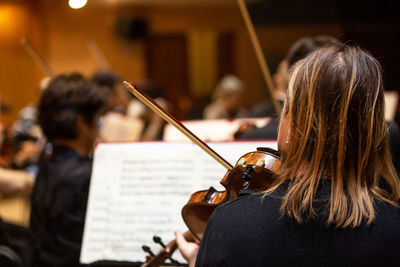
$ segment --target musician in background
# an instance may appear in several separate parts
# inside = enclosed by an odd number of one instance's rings
[[[15,152],[8,167],[14,169],[24,171],[29,174],[32,178],[36,177],[38,170],[37,162],[46,142],[46,140],[39,125],[38,126],[37,116],[38,112],[36,103],[30,103],[19,111],[17,119],[13,123],[9,131],[9,140],[15,148]],[[38,86],[40,95],[47,86],[51,78],[52,77],[47,76],[42,78]]]
[[[79,257],[83,231],[86,206],[92,163],[91,155],[97,138],[98,130],[98,120],[106,104],[106,94],[101,90],[97,90],[94,85],[78,73],[58,75],[52,79],[42,94],[38,108],[39,112],[38,121],[47,139],[52,145],[52,154],[48,157],[44,157],[40,160],[38,173],[31,198],[31,210],[30,227],[31,239],[28,252],[28,261],[33,266],[45,267],[50,266],[79,266]]]
[[[334,37],[326,35],[320,35],[313,37],[304,37],[296,41],[290,48],[285,59],[281,61],[277,70],[273,77],[273,79],[276,89],[274,97],[283,105],[283,100],[285,99],[289,76],[289,69],[299,60],[304,58],[312,52],[322,47],[339,44],[341,42]],[[236,136],[238,139],[247,140],[256,139],[260,140],[265,139],[276,140],[278,131],[279,117],[271,100],[256,106],[248,113],[248,117],[272,117],[271,122],[260,128],[252,128],[248,131]]]
[[[233,118],[239,116],[243,109],[240,104],[242,100],[243,95],[245,88],[244,84],[239,78],[232,74],[224,76],[218,84],[213,94],[212,101],[210,104],[205,107],[203,114],[203,119],[214,119]]]
[[[186,242],[181,233],[176,232],[178,244],[182,253],[192,267],[196,260],[196,266],[389,266],[400,266],[400,258],[397,252],[400,239],[400,210],[398,203],[400,196],[400,182],[390,157],[387,127],[385,123],[383,85],[381,68],[377,60],[359,48],[341,45],[319,49],[295,64],[292,71],[279,129],[278,144],[281,154],[281,166],[278,177],[266,191],[242,196],[217,208],[209,219],[198,253],[196,244]]]
[[[126,112],[127,104],[130,98],[125,89],[123,88],[121,78],[115,73],[111,71],[101,70],[93,73],[91,79],[93,83],[97,85],[97,90],[104,90],[104,94],[107,94],[107,102],[106,111],[119,112],[117,113],[125,114]]]
[[[0,103],[0,112],[1,116],[0,121],[0,183],[0,197],[2,193],[3,194],[23,192],[29,192],[33,186],[34,176],[30,173],[26,172],[22,170],[18,170],[10,169],[13,160],[14,154],[14,146],[13,142],[9,136],[8,132],[6,128],[3,124],[3,116],[8,113],[10,107],[1,102]]]
[[[320,35],[313,37],[304,37],[298,40],[290,47],[285,60],[288,64],[281,65],[278,74],[279,79],[274,75],[274,81],[276,81],[277,89],[280,92],[275,95],[279,96],[278,100],[287,94],[283,90],[283,86],[288,86],[289,70],[297,61],[302,59],[312,52],[322,47],[336,45],[340,44],[340,41],[334,37],[326,35]],[[275,140],[277,137],[279,121],[279,117],[275,117],[274,113],[264,113],[265,116],[273,116],[273,119],[266,126],[259,128],[250,128],[250,130],[240,134],[241,135],[235,135],[236,139],[247,140],[251,140],[258,139],[256,140],[268,139]],[[387,126],[389,130],[390,149],[394,166],[400,175],[400,131],[396,121],[387,121]],[[271,112],[273,107],[272,103],[265,104],[264,112]],[[258,108],[258,115],[262,114],[262,108]]]
[[[7,196],[15,194],[27,195],[33,187],[34,178],[30,174],[22,170],[9,169],[9,153],[14,154],[10,151],[10,147],[5,148],[3,141],[7,138],[6,142],[10,141],[7,135],[6,130],[3,124],[4,115],[8,115],[10,107],[1,102],[0,103],[0,148],[1,152],[0,183],[0,194],[1,202]],[[0,217],[0,240],[1,252],[14,253],[16,258],[22,258],[24,253],[26,241],[28,235],[26,227],[21,226],[10,222],[4,221]],[[3,156],[8,159],[4,160]]]
[[[285,57],[278,65],[276,72],[273,74],[272,78],[274,85],[275,91],[273,96],[278,102],[282,107],[285,97],[288,84],[288,72],[289,68],[288,61]],[[272,100],[268,99],[268,100],[256,105],[248,110],[246,117],[278,117],[279,115],[276,110]],[[316,49],[312,49],[312,51]]]
[[[133,97],[128,106],[127,115],[131,118],[136,118],[140,119],[144,123],[140,138],[140,141],[145,141],[162,140],[164,129],[166,122],[159,116],[137,99]],[[137,82],[138,87],[142,89],[146,94],[152,98],[165,110],[171,112],[172,105],[166,100],[165,93],[165,87],[155,83],[149,79],[145,79]]]

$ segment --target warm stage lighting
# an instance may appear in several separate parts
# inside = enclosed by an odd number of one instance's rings
[[[74,9],[79,9],[85,6],[87,2],[87,0],[69,0],[69,6]]]

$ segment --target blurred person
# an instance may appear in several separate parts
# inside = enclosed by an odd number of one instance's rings
[[[280,78],[282,79],[279,84],[284,86],[288,86],[289,69],[292,68],[297,61],[304,58],[312,52],[322,47],[337,45],[341,43],[339,40],[334,37],[326,35],[318,35],[313,37],[303,37],[296,41],[290,48],[286,56],[287,66],[280,70]],[[250,130],[235,136],[236,139],[245,140],[253,140],[255,139],[260,140],[265,139],[272,140],[276,140],[278,133],[279,117],[275,117],[266,125],[260,128],[252,127]],[[390,149],[394,165],[398,173],[400,173],[400,131],[396,122],[392,121],[387,121],[387,125],[389,132]],[[283,94],[283,86],[278,86],[280,93],[278,94],[282,97],[286,96],[286,92]],[[268,110],[272,110],[268,106],[272,107],[272,103],[266,105]]]
[[[282,60],[275,75],[273,80],[277,90],[274,97],[282,104],[286,96],[289,76],[289,69],[299,60],[305,57],[312,52],[322,47],[327,46],[340,44],[340,41],[334,37],[326,35],[319,35],[312,37],[305,37],[301,38],[291,45],[284,60]],[[259,128],[253,127],[248,131],[236,136],[236,139],[246,140],[257,139],[261,140],[263,139],[276,140],[278,132],[279,118],[274,108],[272,101],[268,101],[258,106],[248,115],[251,117],[255,116],[260,117],[272,117],[272,119],[266,126]]]
[[[272,79],[274,84],[275,91],[273,96],[278,102],[282,107],[285,97],[288,84],[288,72],[289,68],[288,61],[285,57],[278,65],[276,72],[272,75]],[[275,117],[279,116],[272,101],[270,99],[268,100],[256,105],[250,109],[246,115],[246,117]]]
[[[387,127],[385,122],[382,71],[377,60],[359,48],[342,45],[335,45],[317,50],[297,62],[293,67],[279,128],[278,145],[280,152],[280,168],[278,176],[264,192],[254,193],[242,193],[241,197],[217,207],[209,219],[200,247],[196,244],[185,240],[180,232],[175,232],[180,250],[191,266],[250,266],[400,266],[400,258],[397,252],[397,245],[400,241],[400,209],[398,205],[400,196],[400,182],[390,158]]]
[[[43,156],[39,163],[39,170],[31,197],[31,213],[29,230],[31,237],[27,253],[27,260],[30,266],[53,266],[79,266],[79,259],[84,223],[92,163],[91,155],[97,138],[98,130],[98,120],[105,107],[107,95],[101,90],[96,89],[94,85],[78,73],[60,74],[53,78],[41,95],[38,107],[39,112],[38,117],[39,124],[48,141],[52,144],[52,150],[50,156]]]
[[[36,176],[38,169],[37,162],[46,142],[46,139],[43,134],[37,120],[38,112],[36,103],[30,103],[19,111],[18,116],[11,126],[9,133],[9,141],[14,148],[15,152],[8,167],[15,169],[23,170],[29,173],[32,177]],[[46,76],[39,81],[39,95],[44,91],[52,77]]]
[[[34,180],[35,175],[36,174],[22,170],[11,169],[13,161],[18,152],[15,151],[14,145],[9,136],[8,132],[6,128],[0,120],[0,148],[1,152],[0,181],[0,194],[11,194],[24,192],[29,193],[32,188]],[[2,116],[9,111],[9,108],[5,109],[3,108],[4,104],[0,102]]]
[[[97,85],[98,90],[104,90],[107,95],[107,102],[106,111],[109,112],[111,111],[120,113],[125,115],[127,105],[129,100],[129,96],[122,84],[121,78],[113,71],[101,70],[94,72],[91,78],[92,82]]]
[[[7,130],[3,123],[4,115],[7,115],[10,107],[0,102],[1,117],[0,122],[0,148],[1,152],[0,183],[0,202],[3,198],[27,196],[30,192],[33,186],[34,178],[28,173],[22,170],[9,169],[14,152],[14,150],[7,134]],[[15,253],[14,257],[18,258],[22,258],[24,253],[26,242],[28,235],[27,228],[23,226],[18,225],[14,222],[3,221],[0,217],[0,245],[4,248],[8,249],[11,253]]]
[[[166,124],[165,120],[145,105],[139,100],[133,97],[129,103],[127,111],[127,116],[131,118],[136,118],[140,119],[143,123],[143,128],[140,135],[140,141],[162,140],[163,135],[164,131],[164,127]],[[136,85],[142,90],[158,104],[163,108],[169,112],[172,106],[166,99],[165,96],[165,90],[163,86],[159,85],[148,79],[136,81]]]
[[[34,177],[36,176],[38,169],[37,164],[39,157],[46,142],[45,138],[37,121],[37,108],[35,104],[29,104],[20,111],[17,119],[12,125],[10,132],[10,138],[11,138],[16,151],[11,162],[10,168],[24,170]]]
[[[24,171],[20,170],[12,170],[4,168],[0,168],[0,195],[3,194],[10,194],[24,192],[28,192],[31,190],[34,183],[34,177],[33,177],[28,173]]]
[[[232,74],[228,74],[223,77],[222,78],[215,89],[212,98],[212,102],[206,106],[203,112],[203,119],[214,119],[233,118],[239,116],[240,112],[243,112],[240,102],[241,102],[245,88],[244,84],[239,78]]]
[[[276,71],[272,77],[275,88],[274,97],[282,106],[284,101],[288,84],[288,74],[290,67],[294,65],[297,61],[305,57],[310,53],[321,47],[329,45],[335,45],[340,43],[340,40],[332,36],[326,35],[319,35],[311,37],[306,36],[299,39],[291,45],[285,57],[279,64]],[[268,100],[260,104],[259,104],[252,108],[247,116],[250,117],[278,117],[279,115],[276,111],[273,104],[272,100]]]

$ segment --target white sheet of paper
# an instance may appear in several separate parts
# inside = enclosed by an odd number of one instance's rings
[[[151,240],[155,234],[160,236],[165,244],[174,239],[173,231],[177,229],[183,232],[187,229],[181,217],[181,210],[195,191],[206,190],[212,185],[218,190],[225,190],[219,182],[227,171],[222,166],[194,144],[188,143],[144,142],[140,143],[102,143],[98,145],[95,151],[83,240],[80,260],[83,264],[103,260],[141,262],[145,260],[146,253],[142,251],[142,245],[147,245],[156,253],[162,248]],[[245,142],[212,143],[208,145],[233,165],[244,154],[251,151],[255,151],[257,147],[270,147],[276,149],[276,142]],[[173,257],[184,262],[178,252]]]
[[[399,95],[397,91],[384,91],[385,105],[385,119],[388,121],[393,121],[395,118],[398,105],[399,97]]]
[[[234,134],[239,128],[242,123],[249,123],[253,124],[257,127],[263,127],[271,121],[271,118],[267,117],[263,118],[246,118],[224,119],[203,120],[199,120],[183,121],[182,123],[202,140],[210,142],[233,141],[234,139]],[[167,124],[164,129],[163,138],[164,141],[173,142],[191,142],[188,138],[171,125]]]

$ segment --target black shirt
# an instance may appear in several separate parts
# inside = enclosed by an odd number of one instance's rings
[[[387,124],[389,131],[390,150],[392,155],[392,159],[395,167],[399,175],[400,175],[400,131],[398,126],[397,123],[393,122],[387,122]]]
[[[217,208],[209,219],[197,258],[196,266],[400,266],[400,254],[397,247],[400,242],[400,214],[399,209],[379,201],[375,203],[377,219],[372,225],[368,226],[364,224],[355,229],[337,229],[333,226],[327,226],[324,219],[320,218],[301,224],[281,215],[279,211],[282,197],[287,186],[284,184],[271,195],[262,199],[262,194],[254,194],[240,197]],[[323,188],[322,193],[319,197],[320,203],[327,203],[329,196],[329,185]],[[318,208],[323,211],[323,204]]]
[[[40,162],[39,167],[39,172],[36,180],[31,199],[31,216],[30,221],[31,245],[30,247],[33,266],[79,266],[79,259],[84,223],[89,185],[91,172],[92,160],[86,157],[82,157],[76,152],[66,147],[55,147],[51,157]]]

